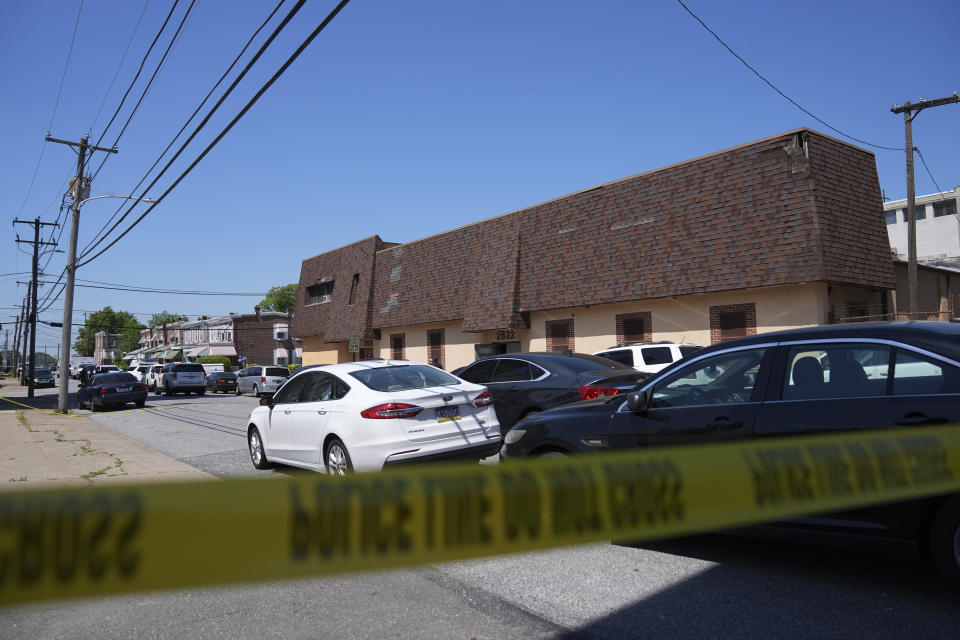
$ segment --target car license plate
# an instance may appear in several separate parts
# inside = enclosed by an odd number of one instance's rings
[[[442,422],[461,419],[458,407],[454,406],[452,407],[441,407],[437,409],[437,421]]]
[[[132,389],[129,387],[118,387],[117,391],[120,392],[128,392]]]

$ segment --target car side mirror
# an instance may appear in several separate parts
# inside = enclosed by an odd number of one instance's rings
[[[273,395],[265,395],[260,397],[259,402],[260,406],[268,406],[271,408],[274,406]]]
[[[634,412],[644,412],[650,407],[650,395],[649,391],[638,391],[632,391],[627,394],[627,405],[630,410]]]

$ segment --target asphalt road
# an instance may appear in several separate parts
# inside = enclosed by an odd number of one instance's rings
[[[791,638],[956,638],[960,627],[960,598],[940,585],[930,570],[906,558],[710,535],[643,545],[601,544],[399,571],[245,586],[141,595],[0,610],[0,638],[70,638],[288,637],[509,638],[679,638],[702,637]],[[290,469],[255,471],[246,453],[245,418],[257,401],[251,397],[207,396],[150,396],[144,410],[109,411],[93,416],[98,423],[205,471],[223,477],[292,473]]]

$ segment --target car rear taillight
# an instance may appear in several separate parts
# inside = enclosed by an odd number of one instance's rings
[[[177,375],[176,373],[171,373],[171,380],[176,381]]]
[[[587,400],[618,395],[618,391],[616,388],[612,387],[589,385],[579,387],[579,393],[582,400]]]
[[[481,408],[489,406],[493,403],[493,399],[488,391],[484,391],[474,399],[473,404],[476,408]]]
[[[386,403],[369,408],[360,413],[363,418],[373,419],[408,418],[417,416],[423,409],[422,407],[403,403]]]
[[[146,384],[140,382],[139,387],[142,390],[146,390],[147,388]]]
[[[265,384],[266,382],[266,378],[267,377],[263,376],[261,378],[261,384]]]
[[[108,389],[105,387],[100,387],[98,391],[99,395],[103,395],[108,393]]]

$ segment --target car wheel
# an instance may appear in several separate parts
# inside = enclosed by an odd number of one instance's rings
[[[145,405],[145,400],[137,400],[139,401],[135,401],[135,403],[136,407],[141,408],[143,408]]]
[[[960,496],[955,496],[947,501],[937,514],[931,526],[930,537],[930,552],[931,558],[936,568],[941,575],[956,591],[960,591]]]
[[[98,404],[96,401],[91,398],[90,403],[90,407],[91,411],[95,412],[102,411],[104,407],[103,406],[102,404]]]
[[[326,468],[328,475],[334,475],[341,476],[352,473],[353,469],[349,455],[345,446],[340,439],[334,438],[330,442],[327,448],[325,459],[326,461]]]
[[[256,385],[254,385],[253,390],[252,389],[254,398],[259,398],[260,396],[258,389]]]
[[[552,451],[548,451],[538,456],[539,458],[544,459],[566,459],[569,457],[566,453],[559,451],[554,450]]]
[[[251,460],[255,468],[262,470],[272,467],[271,463],[267,460],[263,446],[259,430],[255,427],[249,430],[248,437],[248,443]]]
[[[164,387],[164,392],[166,396],[172,396],[174,392],[165,384]]]
[[[197,391],[198,395],[204,395],[206,390],[204,389]]]
[[[235,394],[236,396],[240,396],[242,395],[239,386],[237,386],[235,390]]]

